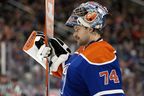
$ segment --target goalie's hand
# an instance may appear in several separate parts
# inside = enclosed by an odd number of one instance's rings
[[[40,48],[37,53],[37,57],[41,60],[43,61],[43,59],[48,57],[51,53],[51,48],[50,47],[46,47],[44,43]]]
[[[44,36],[43,32],[37,32],[37,35],[35,41],[35,45],[36,45],[38,49],[37,56],[39,59],[39,60],[43,61],[45,59],[43,58],[49,57],[50,65],[49,63],[50,67],[50,71],[53,72],[51,71],[55,72],[57,71],[59,66],[65,62],[68,58],[70,53],[70,50],[68,46],[61,40],[57,38],[51,38],[47,41],[49,41],[49,47],[46,47],[44,40],[45,36]]]
[[[48,40],[49,42],[50,47],[51,47],[53,52],[52,53],[54,54],[51,59],[51,63],[50,70],[52,72],[56,72],[57,71],[59,66],[65,62],[68,58],[70,54],[71,51],[70,50],[68,46],[61,40],[57,38],[52,38]]]
[[[45,37],[43,33],[44,32],[37,31],[36,37],[35,40],[35,44],[38,50],[37,55],[36,57],[40,60],[43,61],[44,58],[48,57],[48,54],[49,56],[51,52],[51,48],[46,46],[44,39]]]

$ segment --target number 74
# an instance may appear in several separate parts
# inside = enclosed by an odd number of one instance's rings
[[[109,83],[109,81],[113,80],[114,83],[119,83],[119,79],[115,69],[113,69],[112,71],[111,69],[110,75],[108,71],[105,71],[99,72],[100,77],[103,77],[104,75],[104,85],[108,85]]]

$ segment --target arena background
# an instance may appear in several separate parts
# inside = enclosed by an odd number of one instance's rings
[[[44,96],[45,90],[45,71],[43,67],[21,50],[28,37],[31,34],[32,30],[36,30],[43,31],[44,27],[44,22],[45,10],[44,12],[45,7],[44,0],[0,0],[0,66],[0,73],[1,71],[0,80],[0,96]],[[144,0],[95,0],[108,8],[110,15],[107,20],[107,27],[103,30],[104,32],[103,36],[105,40],[112,44],[116,49],[119,56],[119,60],[122,72],[123,80],[123,88],[127,96],[144,96],[144,36]],[[63,25],[70,15],[73,9],[74,8],[83,2],[89,1],[87,0],[55,0],[55,37],[59,37],[67,43],[72,50],[72,53],[77,47],[72,37],[72,32],[73,30]],[[60,85],[60,80],[57,78],[51,77],[50,84],[51,91],[50,96],[57,96]],[[6,67],[3,65],[6,64]]]

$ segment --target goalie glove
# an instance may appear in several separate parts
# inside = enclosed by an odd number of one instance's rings
[[[68,58],[71,51],[70,50],[68,46],[61,40],[57,38],[51,38],[47,41],[49,41],[49,46],[51,47],[46,47],[46,45],[44,43],[44,36],[43,32],[37,32],[36,38],[35,40],[35,44],[38,49],[37,56],[38,59],[39,57],[39,60],[43,60],[44,58],[48,57],[48,58],[50,62],[49,61],[50,71],[53,72],[57,72],[59,66],[65,62]],[[64,66],[63,64],[62,68]]]
[[[40,60],[43,61],[44,58],[48,57],[48,56],[51,52],[51,48],[46,46],[45,42],[44,41],[45,36],[44,36],[43,32],[41,32],[37,31],[37,34],[35,40],[35,44],[38,50],[37,55],[36,57]]]
[[[60,65],[62,64],[62,68],[64,65],[64,63],[68,58],[71,52],[68,46],[61,40],[57,38],[52,38],[50,39],[49,40],[49,44],[52,49],[52,50],[54,54],[51,59],[50,66],[50,71],[53,72],[57,72]]]

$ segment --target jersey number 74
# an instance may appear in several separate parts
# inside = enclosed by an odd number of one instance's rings
[[[105,71],[99,72],[100,77],[104,77],[104,85],[108,85],[109,83],[109,81],[113,81],[115,83],[119,83],[119,78],[117,74],[115,69],[113,69],[113,71],[112,69],[110,73],[107,71]]]

